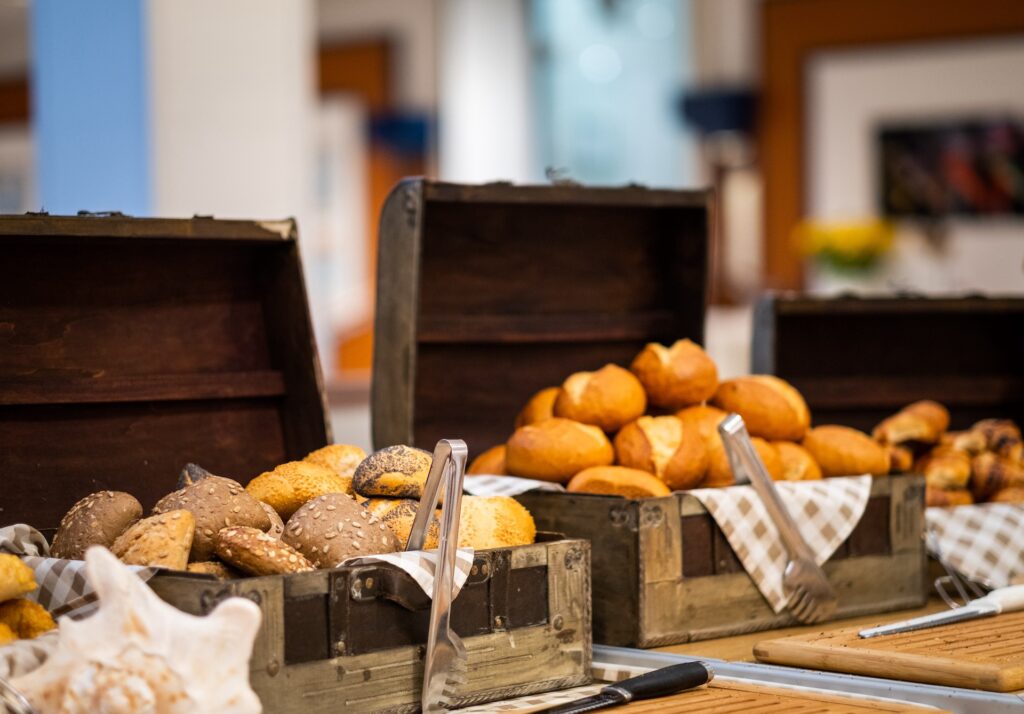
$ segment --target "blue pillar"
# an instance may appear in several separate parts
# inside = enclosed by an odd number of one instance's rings
[[[73,214],[79,210],[102,211],[118,210],[134,216],[149,215],[152,204],[148,123],[146,0],[91,0],[87,2],[59,0],[33,0],[31,6],[33,121],[39,194],[42,209],[56,214]]]

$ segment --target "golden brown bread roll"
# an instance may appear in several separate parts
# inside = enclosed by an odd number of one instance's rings
[[[949,507],[965,505],[971,505],[974,501],[971,492],[964,489],[944,489],[926,485],[926,507]]]
[[[617,461],[620,465],[654,474],[673,490],[680,490],[694,487],[702,480],[707,468],[707,448],[699,430],[686,431],[681,420],[675,416],[643,416],[624,427],[616,436],[614,442]]]
[[[168,568],[174,570],[185,570],[193,543],[196,521],[191,512],[183,509],[169,511],[140,520],[131,526],[115,540],[110,549],[114,555],[127,564],[134,565]]]
[[[271,505],[285,521],[302,505],[313,498],[329,493],[345,493],[352,495],[352,480],[344,478],[331,469],[323,465],[306,461],[295,461],[279,465],[269,472],[264,473],[251,480],[245,489],[252,497]],[[234,522],[230,525],[238,525]]]
[[[534,543],[536,535],[536,527],[532,516],[526,508],[509,496],[463,496],[459,530],[459,547],[471,547],[477,550],[518,546]]]
[[[506,463],[509,474],[529,478],[564,483],[577,473],[588,467],[610,465],[614,459],[614,452],[611,443],[603,431],[598,427],[560,418],[553,418],[522,427],[516,430],[507,443]]]
[[[539,391],[532,396],[517,416],[515,423],[516,428],[554,417],[554,404],[561,390],[561,387],[549,387]]]
[[[894,475],[908,473],[913,469],[914,456],[913,451],[903,445],[889,444],[884,446],[889,459],[889,473]]]
[[[1011,486],[1002,489],[993,494],[989,500],[992,502],[1013,503],[1019,503],[1024,502],[1024,486]]]
[[[17,556],[10,554],[0,554],[0,602],[20,597],[36,589],[37,585],[34,576],[34,571]]]
[[[967,453],[973,457],[983,452],[987,449],[987,439],[980,431],[972,430],[967,431],[947,432],[940,438],[940,445],[950,447]]]
[[[1021,431],[1015,423],[1009,420],[1001,419],[986,419],[975,424],[971,430],[979,433],[985,438],[987,449],[1013,461],[1020,462],[1024,453],[1024,446],[1022,442]]]
[[[409,498],[420,499],[432,462],[432,454],[424,450],[403,445],[393,445],[380,450],[371,455],[357,467],[353,480],[353,487],[358,494],[369,497]]]
[[[19,639],[32,639],[56,627],[56,623],[48,611],[36,602],[23,599],[15,599],[0,604],[0,626],[7,626]]]
[[[1024,465],[1011,459],[1000,456],[992,452],[985,452],[973,458],[971,465],[972,473],[970,483],[970,487],[976,501],[981,502],[989,499],[993,494],[1007,487],[1024,486]]]
[[[577,372],[566,379],[554,402],[554,416],[600,427],[605,432],[613,432],[644,414],[646,407],[646,394],[639,380],[630,372],[616,365],[609,364],[594,372]]]
[[[782,472],[782,480],[793,481],[819,480],[823,477],[820,467],[808,451],[801,446],[792,442],[784,441],[776,441],[771,444],[776,450],[780,460]]]
[[[402,499],[397,501],[397,505],[389,510],[382,518],[382,522],[388,527],[398,540],[400,549],[406,549],[418,508],[418,501],[410,499]],[[423,549],[429,550],[439,547],[440,529],[440,509],[437,509],[428,523],[425,535]]]
[[[908,405],[897,413],[885,419],[874,428],[872,435],[876,440],[884,444],[901,444],[912,442],[932,444],[936,443],[948,428],[950,419],[949,412],[943,405],[931,400],[922,400]]]
[[[889,457],[880,445],[865,433],[843,426],[828,425],[816,427],[808,432],[802,443],[819,465],[824,477],[853,476],[867,473],[876,476],[886,475],[889,470]]]
[[[361,505],[377,518],[382,519],[392,510],[398,507],[408,499],[380,498],[369,498]]]
[[[723,487],[733,485],[736,481],[726,452],[720,438],[717,442],[713,442],[708,454],[708,466],[707,475],[699,487]],[[784,469],[778,452],[772,444],[759,437],[751,437],[751,441],[762,461],[766,470],[773,480],[784,480]]]
[[[809,411],[800,393],[784,380],[768,375],[753,375],[731,379],[721,383],[712,401],[713,405],[726,411],[738,413],[744,420],[748,431],[751,435],[773,440],[801,441],[810,425]]]
[[[630,369],[638,378],[646,391],[651,404],[659,407],[675,409],[702,402],[712,397],[718,386],[718,375],[715,363],[698,344],[683,338],[669,347],[650,342],[633,360]]]
[[[677,411],[676,415],[682,422],[685,430],[696,429],[706,441],[720,439],[717,428],[720,423],[728,414],[724,411],[716,407],[705,405],[697,405]]]
[[[916,470],[925,476],[926,485],[934,488],[945,489],[965,489],[970,478],[972,469],[970,456],[966,452],[944,447],[937,447],[917,462]]]
[[[214,576],[219,580],[232,580],[244,577],[244,574],[232,567],[220,561],[201,561],[188,564],[186,572],[210,575]]]
[[[470,475],[488,474],[495,475],[507,475],[506,458],[506,446],[502,444],[490,448],[483,452],[475,458],[467,469],[466,473]]]
[[[668,496],[671,492],[664,482],[652,474],[638,469],[616,466],[605,466],[585,469],[574,476],[567,486],[567,491],[575,493],[587,493],[620,496],[633,499]]]
[[[335,473],[346,483],[347,487],[344,492],[352,496],[353,492],[351,484],[355,470],[366,457],[365,451],[357,446],[342,444],[336,444],[323,447],[308,454],[303,461],[327,467]]]

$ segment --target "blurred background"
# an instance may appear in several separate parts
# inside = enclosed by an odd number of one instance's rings
[[[370,447],[368,391],[371,358],[377,214],[390,188],[404,175],[425,175],[448,181],[716,187],[717,199],[707,346],[726,377],[748,370],[752,302],[764,288],[817,292],[1022,293],[1024,282],[1024,4],[1002,0],[258,0],[0,0],[0,213],[119,211],[133,216],[297,217],[318,343],[330,391],[336,438]]]

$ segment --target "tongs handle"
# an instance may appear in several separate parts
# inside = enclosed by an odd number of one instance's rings
[[[782,501],[771,477],[768,473],[750,438],[742,418],[737,414],[731,414],[719,424],[718,429],[735,478],[738,483],[749,482],[763,503],[771,519],[775,524],[782,540],[791,558],[804,558],[814,563],[814,556],[785,505]]]
[[[459,439],[442,439],[436,443],[431,464],[407,543],[405,551],[423,550],[427,530],[438,504],[442,485],[450,479],[449,471],[453,465],[457,466],[456,480],[457,480],[458,501],[455,505],[461,507],[462,488],[468,452],[465,442]],[[446,486],[446,497],[450,497],[452,491]]]

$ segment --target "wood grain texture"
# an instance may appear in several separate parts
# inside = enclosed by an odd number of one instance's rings
[[[755,657],[760,661],[908,681],[1002,692],[1024,689],[1024,613],[1016,612],[989,618],[911,632],[866,639],[858,638],[859,627],[812,633],[761,642],[754,646]]]

